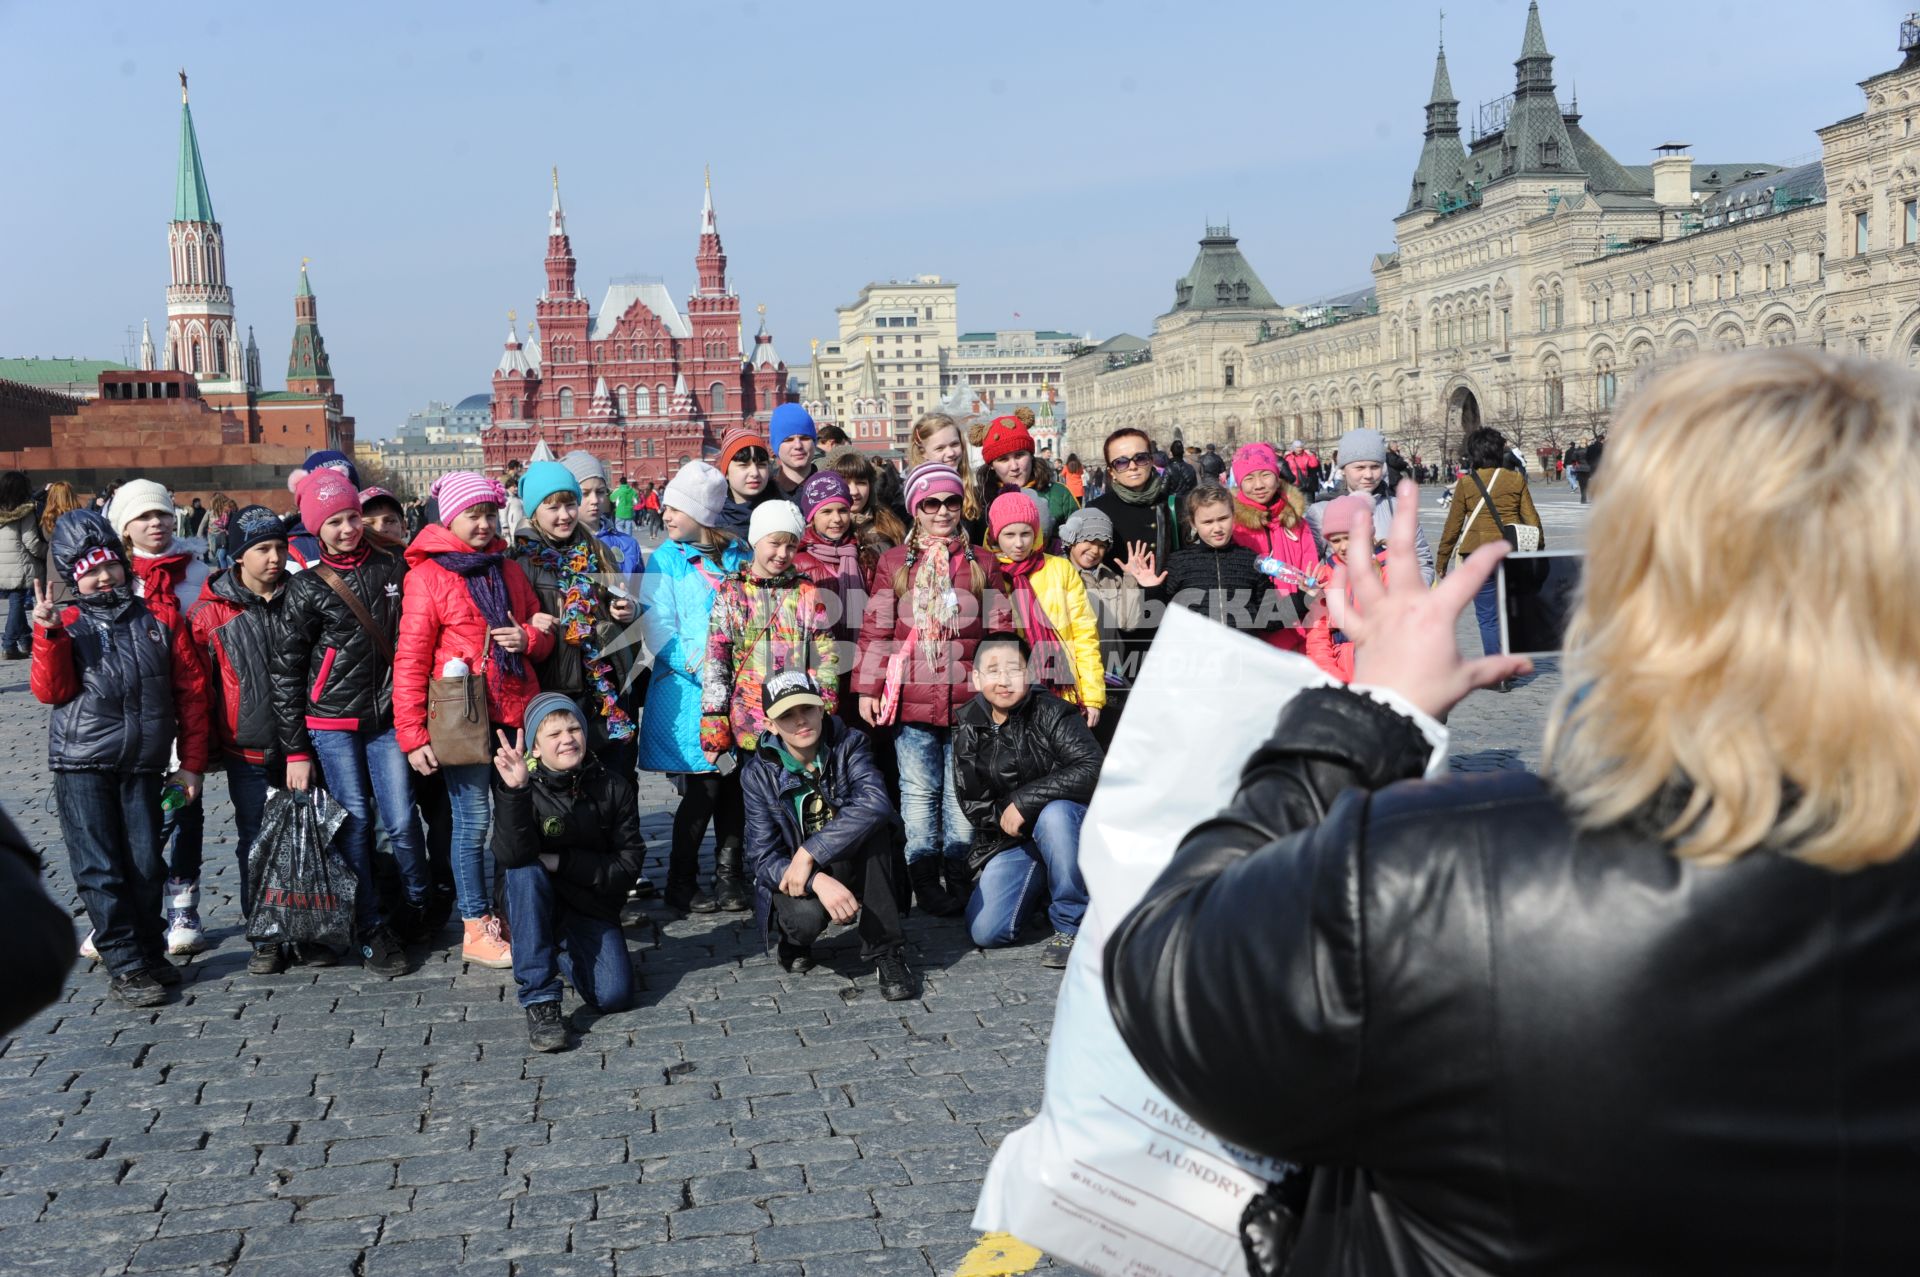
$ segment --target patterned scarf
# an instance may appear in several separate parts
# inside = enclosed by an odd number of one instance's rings
[[[861,617],[854,611],[864,597],[866,586],[859,546],[852,535],[837,543],[827,541],[809,526],[802,538],[801,548],[834,572],[834,591],[840,603],[840,616],[835,626],[836,636],[844,640],[856,638]]]
[[[1077,687],[1071,659],[1037,599],[1031,579],[1045,564],[1047,556],[1036,552],[1017,562],[1003,563],[1003,568],[1013,584],[1013,604],[1020,629],[1029,644],[1035,669],[1042,684],[1056,690]]]
[[[632,719],[619,704],[613,665],[601,655],[595,628],[599,597],[594,575],[599,567],[589,535],[577,534],[569,544],[555,545],[542,536],[535,538],[533,558],[556,576],[561,589],[559,638],[581,650],[583,668],[595,697],[598,715],[606,720],[609,740],[618,741],[630,738],[636,729]]]
[[[910,622],[918,634],[923,658],[932,665],[946,642],[953,637],[960,608],[951,573],[952,542],[946,538],[927,538],[917,526],[909,537],[905,566],[910,582]],[[961,540],[964,561],[970,565],[975,561],[972,545]]]
[[[502,567],[504,557],[501,553],[447,552],[430,556],[435,563],[463,577],[470,597],[490,629],[514,625]],[[507,651],[489,639],[491,657],[496,667],[511,678],[518,679],[524,675],[525,666],[519,654]]]

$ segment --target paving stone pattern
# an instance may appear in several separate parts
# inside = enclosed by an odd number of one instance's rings
[[[249,977],[235,891],[233,822],[223,780],[210,781],[203,916],[218,946],[188,963],[178,1002],[146,1013],[105,1002],[102,970],[80,962],[62,998],[0,1048],[0,1272],[325,1277],[458,1273],[508,1277],[637,1277],[702,1270],[786,1277],[926,1277],[951,1273],[977,1239],[967,1224],[992,1148],[1037,1111],[1058,975],[1038,967],[1038,927],[1021,946],[988,954],[970,947],[958,922],[913,917],[906,930],[924,994],[912,1003],[882,1002],[850,932],[835,932],[813,973],[789,976],[760,951],[750,920],[730,914],[676,921],[655,905],[635,904],[625,922],[643,1005],[587,1024],[570,1053],[530,1054],[509,973],[465,968],[451,929],[440,946],[414,950],[415,972],[390,982],[349,966]],[[71,886],[44,760],[46,722],[18,663],[0,667],[0,800],[47,857],[49,888],[87,927]],[[1539,717],[1556,681],[1549,673],[1510,696],[1478,695],[1454,714],[1457,768],[1518,767],[1536,756]],[[660,882],[674,792],[657,777],[643,776],[643,824]]]

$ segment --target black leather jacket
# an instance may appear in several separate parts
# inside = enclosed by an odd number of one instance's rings
[[[606,767],[589,754],[581,764],[563,773],[534,768],[525,787],[510,789],[494,775],[493,788],[495,807],[492,845],[496,859],[504,870],[536,864],[541,853],[558,855],[560,865],[554,873],[556,894],[566,907],[587,916],[618,924],[629,895],[640,874],[646,849],[638,824],[636,780]]]
[[[980,694],[961,708],[954,723],[953,748],[956,794],[974,832],[967,862],[975,875],[993,857],[1022,840],[1006,834],[1000,824],[1000,815],[1009,802],[1019,810],[1029,831],[1049,803],[1060,800],[1088,803],[1099,778],[1103,755],[1080,710],[1048,692],[1033,691],[1011,711],[1005,724],[994,724],[991,708]]]
[[[282,748],[288,759],[312,758],[309,728],[385,730],[392,725],[392,667],[347,605],[311,567],[289,579],[280,613],[279,636],[272,655],[275,712]],[[387,635],[390,646],[397,644],[406,564],[400,552],[368,542],[368,558],[342,577]]]
[[[1410,721],[1355,692],[1306,691],[1282,712],[1274,738],[1248,761],[1235,802],[1188,835],[1171,865],[1109,941],[1104,974],[1117,1025],[1146,1072],[1195,1118],[1231,1142],[1314,1167],[1289,1274],[1621,1276],[1920,1272],[1920,1237],[1907,1214],[1920,1181],[1920,1033],[1912,998],[1920,961],[1920,857],[1841,875],[1760,850],[1722,868],[1677,859],[1656,838],[1657,816],[1606,832],[1577,833],[1547,783],[1524,773],[1416,784],[1429,751]]]

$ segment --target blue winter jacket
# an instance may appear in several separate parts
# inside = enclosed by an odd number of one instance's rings
[[[883,845],[868,848],[868,854],[902,855],[903,839],[898,836],[898,818],[865,733],[825,715],[820,752],[823,796],[835,814],[819,832],[803,840],[792,796],[803,784],[783,763],[773,733],[767,732],[742,768],[741,782],[745,809],[746,867],[755,887],[756,911],[764,943],[768,942],[773,894],[802,842],[821,870],[839,878],[844,871],[835,864],[859,852],[871,839],[880,838]],[[903,860],[895,880],[907,882]],[[857,891],[860,883],[842,878],[842,883]]]
[[[715,582],[744,565],[745,555],[737,545],[729,543],[716,566],[694,546],[668,540],[655,549],[642,576],[640,591],[641,621],[647,647],[652,655],[652,680],[639,731],[639,768],[659,772],[710,773],[716,770],[701,751],[700,734],[703,673],[715,587],[695,564],[698,559]]]

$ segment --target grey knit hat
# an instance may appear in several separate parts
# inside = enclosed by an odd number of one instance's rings
[[[577,719],[584,730],[588,727],[585,715],[573,699],[562,693],[549,691],[538,694],[527,705],[523,715],[523,721],[527,735],[527,747],[530,753],[537,732],[544,719],[554,713],[569,713]]]
[[[561,463],[572,475],[577,483],[583,485],[589,478],[597,478],[603,483],[609,483],[609,475],[605,463],[588,451],[576,449],[561,457]]]
[[[1114,542],[1115,530],[1111,518],[1103,511],[1091,508],[1083,508],[1078,510],[1065,521],[1060,530],[1060,541],[1063,546],[1070,546],[1085,542],[1096,542],[1110,545]]]
[[[1337,452],[1338,465],[1343,466],[1357,462],[1374,462],[1384,465],[1386,461],[1386,445],[1383,435],[1377,430],[1361,427],[1357,427],[1346,432],[1341,438]]]

